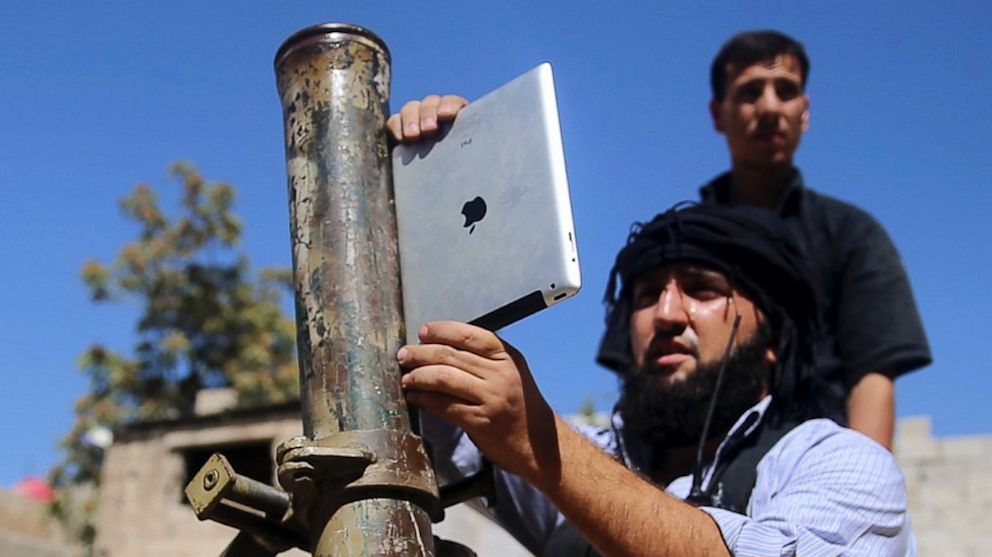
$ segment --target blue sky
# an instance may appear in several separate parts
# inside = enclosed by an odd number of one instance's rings
[[[87,387],[74,362],[85,346],[97,340],[123,350],[131,345],[135,307],[89,304],[77,272],[88,257],[108,261],[136,229],[120,217],[116,201],[144,180],[173,200],[176,189],[164,170],[174,160],[193,161],[209,179],[229,181],[240,189],[236,208],[247,226],[243,247],[257,266],[290,264],[281,116],[271,63],[278,45],[295,30],[328,20],[363,24],[384,38],[393,53],[392,107],[430,92],[457,92],[474,99],[545,60],[554,65],[584,285],[579,297],[510,328],[505,336],[525,353],[547,398],[561,411],[573,413],[590,394],[600,408],[609,408],[617,390],[613,377],[591,363],[602,325],[600,301],[610,263],[632,220],[645,220],[679,200],[695,198],[696,187],[728,167],[723,139],[713,131],[706,112],[708,64],[720,44],[736,30],[776,27],[803,40],[811,56],[811,126],[796,157],[810,186],[862,206],[883,222],[903,255],[935,356],[936,363],[897,382],[898,416],[930,414],[940,436],[992,432],[990,344],[992,297],[981,290],[989,275],[990,208],[992,91],[992,9],[984,2],[717,2],[693,3],[617,2],[129,2],[7,2],[0,6],[0,312],[0,443],[0,486],[8,486],[26,474],[43,474],[57,459],[56,442],[72,422],[72,403]]]

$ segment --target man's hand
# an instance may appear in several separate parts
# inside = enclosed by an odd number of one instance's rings
[[[409,345],[402,348],[397,355],[399,364],[410,371],[402,377],[402,384],[408,402],[465,430],[482,453],[504,470],[522,476],[540,488],[542,481],[556,476],[560,466],[555,415],[538,390],[521,354],[490,331],[462,323],[448,321],[425,324],[420,331],[421,345]]]
[[[672,497],[629,470],[580,435],[557,417],[541,396],[520,353],[487,330],[457,322],[433,322],[420,329],[420,345],[403,347],[397,355],[400,365],[410,370],[401,380],[408,401],[464,429],[479,449],[500,469],[520,476],[543,493],[605,556],[657,555],[662,556],[730,556],[717,525],[707,514]]]
[[[439,128],[439,122],[443,122],[453,120],[459,111],[469,103],[466,99],[457,95],[429,95],[422,100],[413,100],[406,103],[399,113],[391,115],[386,124],[388,129],[396,141],[400,143],[414,142],[435,135]]]

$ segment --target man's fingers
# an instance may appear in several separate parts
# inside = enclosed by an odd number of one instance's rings
[[[425,324],[421,327],[418,335],[422,344],[442,344],[461,350],[467,351],[485,358],[496,358],[506,353],[506,348],[503,342],[493,332],[476,326],[454,321],[439,321]]]
[[[484,378],[490,363],[486,358],[465,350],[458,349],[448,345],[438,344],[405,345],[397,354],[397,360],[401,367],[411,369],[434,365],[450,366],[477,377]]]
[[[455,117],[460,110],[469,104],[467,99],[458,95],[446,95],[441,98],[437,113],[438,118],[442,120],[447,120]]]
[[[419,117],[421,101],[413,100],[408,102],[401,108],[400,115],[402,130],[402,141],[415,141],[421,137],[421,132],[419,122]]]
[[[482,402],[483,394],[486,388],[486,383],[477,376],[454,367],[443,365],[426,365],[415,369],[403,375],[401,379],[401,386],[406,393],[417,391],[444,394],[468,403],[478,404]]]
[[[429,95],[421,100],[418,108],[419,116],[419,132],[422,137],[432,136],[439,130],[439,122],[453,120],[460,110],[468,104],[467,100],[457,95]]]
[[[423,138],[435,135],[439,128],[439,122],[452,120],[469,102],[464,98],[458,95],[428,95],[422,100],[413,100],[406,103],[399,112],[390,116],[385,125],[396,141],[403,143],[415,142]]]
[[[401,142],[403,139],[402,124],[401,116],[399,113],[395,113],[388,118],[386,123],[386,127],[390,134],[397,142]]]
[[[437,95],[429,95],[421,101],[419,112],[419,124],[420,132],[424,135],[431,135],[437,131],[438,127],[438,109],[443,99]]]
[[[423,391],[411,391],[404,394],[408,403],[428,413],[451,423],[458,427],[464,428],[473,422],[472,417],[477,415],[479,406],[446,394]]]

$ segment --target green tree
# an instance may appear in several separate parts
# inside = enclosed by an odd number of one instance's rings
[[[95,343],[79,357],[79,368],[89,377],[89,392],[75,403],[76,422],[61,443],[65,458],[49,475],[57,493],[51,509],[90,547],[95,533],[92,523],[103,452],[92,441],[92,433],[140,421],[191,416],[196,392],[205,387],[234,387],[241,407],[281,402],[299,395],[295,356],[294,324],[281,309],[282,297],[290,287],[290,272],[285,269],[265,269],[253,275],[248,257],[236,249],[243,229],[232,208],[236,190],[229,184],[206,181],[190,164],[176,163],[169,170],[182,186],[180,209],[172,219],[162,211],[153,188],[140,183],[120,204],[125,216],[139,224],[138,238],[124,245],[111,265],[87,260],[80,272],[94,302],[135,303],[140,309],[133,352],[127,356]]]

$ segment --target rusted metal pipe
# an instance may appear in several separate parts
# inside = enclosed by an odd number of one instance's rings
[[[284,116],[304,434],[308,440],[333,444],[336,433],[353,432],[372,441],[357,446],[374,446],[379,431],[395,432],[405,439],[411,430],[411,421],[400,387],[395,355],[404,338],[390,160],[384,125],[389,112],[390,58],[386,45],[370,31],[350,24],[324,24],[302,30],[288,38],[276,54],[275,67]],[[397,556],[435,555],[429,513],[403,494],[437,487],[426,459],[393,457],[387,475],[418,488],[393,492],[386,490],[354,491],[347,498],[318,496],[308,515],[314,555]],[[418,437],[416,450],[422,454],[423,446]]]

